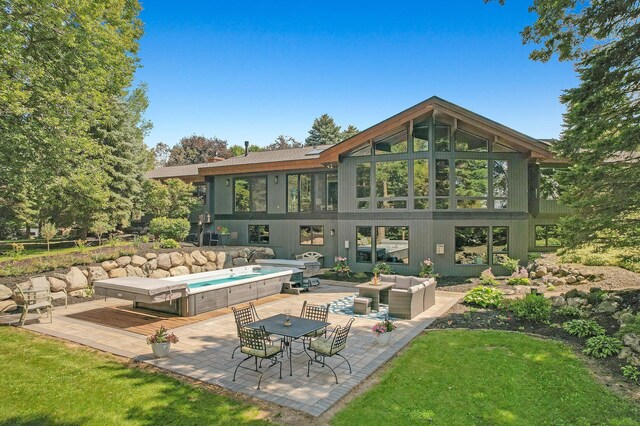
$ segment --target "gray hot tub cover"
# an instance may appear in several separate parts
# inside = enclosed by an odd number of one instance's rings
[[[113,297],[140,302],[156,303],[173,300],[188,295],[188,287],[186,283],[174,282],[165,280],[139,277],[120,277],[102,280],[98,280],[93,283],[94,288],[97,295],[108,297]]]

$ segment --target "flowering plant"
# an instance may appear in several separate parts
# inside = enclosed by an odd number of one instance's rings
[[[179,339],[174,333],[168,333],[168,331],[163,325],[154,333],[146,338],[147,344],[164,343],[178,343]]]
[[[217,226],[217,228],[216,228],[219,234],[225,234],[229,233],[229,229],[227,227],[223,226]]]
[[[480,280],[481,284],[486,285],[498,285],[499,283],[495,277],[491,269],[492,268],[489,268],[482,272],[480,276]]]
[[[392,274],[393,272],[391,266],[384,262],[379,262],[381,263],[376,263],[372,270],[372,272],[376,278],[380,274]]]
[[[391,321],[387,319],[386,319],[382,322],[377,323],[373,326],[372,331],[379,335],[389,332],[390,332],[397,328],[397,326]]]
[[[332,270],[335,272],[340,273],[345,273],[348,277],[351,271],[350,267],[347,264],[347,258],[338,256],[335,259],[335,264]]]
[[[419,272],[419,276],[425,278],[436,277],[439,275],[435,273],[435,269],[433,261],[429,258],[427,258],[421,262],[421,271]]]

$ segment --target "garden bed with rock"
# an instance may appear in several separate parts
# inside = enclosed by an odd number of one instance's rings
[[[225,250],[216,250],[192,248],[186,248],[180,251],[161,250],[157,251],[138,250],[136,254],[119,256],[112,260],[107,260],[89,265],[77,266],[30,276],[46,276],[52,293],[67,292],[69,303],[76,303],[93,299],[92,283],[97,280],[130,276],[156,278],[163,278],[210,271],[255,263],[256,259],[275,258],[274,252],[268,247],[254,248],[225,247]],[[5,278],[0,283],[0,313],[13,311],[17,309],[16,301],[20,298],[14,288],[21,285],[24,290],[30,286],[29,276]],[[65,300],[55,299],[54,305],[63,305]]]

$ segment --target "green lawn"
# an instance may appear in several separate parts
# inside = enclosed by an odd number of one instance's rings
[[[536,339],[522,334],[493,331],[448,331],[430,332],[416,339],[408,350],[399,357],[381,378],[381,383],[353,401],[335,416],[332,423],[336,425],[371,424],[498,425],[502,424],[525,425],[587,425],[602,424],[623,425],[640,424],[640,406],[615,395],[593,379],[586,368],[569,347],[556,341]]]
[[[3,372],[0,376],[0,425],[23,425],[50,424],[67,426],[93,424],[98,425],[131,424],[135,425],[204,424],[228,425],[237,424],[268,424],[256,418],[260,412],[255,408],[183,383],[164,375],[124,366],[109,356],[95,353],[81,348],[69,348],[62,343],[39,337],[27,332],[9,327],[0,327],[0,362]]]

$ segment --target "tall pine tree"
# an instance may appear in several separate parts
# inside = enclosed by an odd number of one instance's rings
[[[337,125],[332,117],[327,114],[324,114],[315,119],[311,128],[309,131],[309,135],[305,140],[305,145],[310,146],[334,144],[340,142],[342,139],[340,130],[340,126]]]
[[[554,149],[559,155],[570,160],[571,166],[558,176],[563,189],[560,201],[572,207],[572,212],[562,223],[564,240],[571,244],[594,242],[607,246],[640,247],[640,3],[636,0],[536,0],[530,9],[539,16],[534,24],[525,28],[522,34],[525,43],[534,43],[543,46],[531,54],[532,59],[546,62],[556,53],[561,61],[575,61],[580,81],[579,86],[565,91],[560,99],[567,109],[564,119],[564,130]]]

